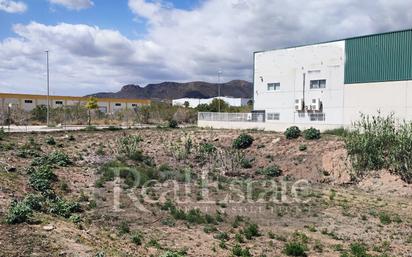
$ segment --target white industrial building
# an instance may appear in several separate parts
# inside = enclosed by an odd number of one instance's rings
[[[360,113],[377,115],[379,111],[383,116],[393,112],[397,118],[412,120],[412,29],[394,32],[377,34],[324,43],[274,50],[254,52],[254,112],[241,117],[237,114],[223,114],[199,113],[199,126],[222,128],[256,128],[269,130],[282,131],[293,124],[302,128],[315,127],[322,130],[331,128],[348,127],[360,118]]]
[[[249,98],[241,98],[221,97],[214,97],[212,98],[207,98],[203,99],[197,98],[184,98],[176,99],[172,100],[173,107],[174,106],[184,106],[186,102],[189,104],[189,107],[194,108],[201,104],[209,104],[215,99],[219,99],[219,98],[227,103],[228,105],[236,107],[246,106],[251,99]]]

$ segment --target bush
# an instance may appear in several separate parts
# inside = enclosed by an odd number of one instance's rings
[[[143,238],[141,234],[137,233],[135,233],[131,236],[131,240],[134,244],[139,246],[142,245]]]
[[[242,249],[242,247],[238,244],[237,244],[232,248],[232,252],[233,256],[247,257],[251,257],[252,256],[248,248],[244,249]]]
[[[173,120],[169,120],[168,125],[169,128],[174,128],[172,129],[178,128],[178,122],[176,120],[172,119]]]
[[[300,129],[296,126],[292,126],[288,128],[287,128],[285,132],[284,131],[284,135],[285,135],[287,139],[293,139],[298,138],[301,134],[301,133]]]
[[[11,205],[6,216],[6,220],[5,218],[6,223],[11,224],[15,224],[22,223],[28,221],[32,214],[32,210],[30,206],[24,201],[16,202],[15,200]]]
[[[304,244],[299,242],[291,241],[293,242],[289,242],[285,245],[284,252],[287,256],[299,256],[303,257],[307,256],[306,252],[307,250],[307,246]]]
[[[279,166],[275,165],[271,165],[271,166],[265,168],[258,171],[259,174],[264,175],[268,177],[278,177],[282,175],[282,171]]]
[[[74,213],[82,211],[80,205],[76,202],[67,201],[63,199],[59,198],[57,198],[49,203],[49,207],[48,211],[49,213],[64,217],[64,218],[68,218]]]
[[[56,141],[55,140],[52,136],[50,136],[46,137],[46,141],[45,139],[46,144],[51,145],[56,145]]]
[[[251,146],[254,140],[253,137],[247,134],[240,134],[233,142],[233,148],[238,149],[245,149]]]
[[[127,222],[123,221],[124,222],[121,222],[118,228],[118,231],[120,235],[122,235],[130,233],[130,231],[129,224]]]
[[[184,254],[179,252],[167,251],[167,252],[160,256],[161,257],[183,257],[186,255]]]
[[[345,137],[349,132],[349,131],[342,127],[341,128],[326,130],[322,133],[328,135],[332,135],[341,137]]]
[[[367,249],[365,246],[365,245],[357,243],[352,243],[350,246],[350,251],[342,254],[341,257],[373,257],[367,253]],[[385,256],[387,255],[383,255],[381,256]]]
[[[6,136],[6,132],[5,132],[3,127],[1,127],[0,130],[0,140],[3,140]]]
[[[246,238],[246,239],[250,240],[256,237],[260,236],[259,228],[257,224],[248,224],[242,231]]]
[[[304,129],[303,134],[304,138],[308,140],[315,140],[320,139],[321,135],[320,131],[318,129],[312,128],[310,128],[305,130]]]
[[[252,168],[252,163],[250,159],[246,158],[242,158],[240,162],[241,167],[245,169],[249,169]]]

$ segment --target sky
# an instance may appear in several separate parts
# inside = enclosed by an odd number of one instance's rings
[[[45,94],[46,90],[46,49],[50,54],[50,77],[51,93],[61,95],[83,95],[105,91],[119,91],[122,85],[131,84],[143,85],[167,81],[201,81],[216,82],[219,69],[224,81],[239,79],[252,81],[253,71],[253,51],[265,50],[338,39],[367,34],[412,28],[411,1],[399,0],[202,0],[0,0],[0,92]]]

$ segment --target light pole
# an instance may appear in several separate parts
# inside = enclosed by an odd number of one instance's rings
[[[49,75],[49,52],[50,51],[46,50],[46,56],[47,74],[47,126],[51,125],[50,124],[50,94]]]
[[[8,119],[7,117],[8,123],[8,130],[10,133],[11,128],[10,130],[11,120],[11,113],[12,103],[9,103],[8,106]]]
[[[220,69],[218,72],[218,111],[220,114],[221,108],[220,110],[221,106],[221,98],[220,100],[221,92],[221,76],[222,72]]]

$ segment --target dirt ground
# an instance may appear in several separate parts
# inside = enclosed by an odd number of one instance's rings
[[[66,167],[57,167],[54,171],[58,179],[53,184],[53,188],[60,196],[79,202],[82,208],[79,221],[43,212],[34,212],[30,222],[10,225],[4,222],[0,223],[0,256],[161,256],[168,252],[181,252],[181,255],[163,255],[168,256],[236,256],[234,248],[249,249],[250,255],[245,254],[237,256],[287,256],[287,244],[298,241],[305,246],[306,255],[288,255],[293,256],[341,256],[355,244],[364,245],[369,255],[344,255],[349,256],[412,256],[412,187],[387,171],[375,171],[358,183],[351,182],[352,168],[347,156],[344,143],[339,137],[324,134],[320,140],[309,141],[301,138],[288,141],[282,134],[259,131],[247,131],[254,139],[252,146],[244,150],[234,151],[231,146],[234,139],[243,132],[234,130],[218,130],[193,128],[177,129],[152,128],[114,131],[83,131],[71,132],[10,134],[0,142],[0,219],[4,220],[12,201],[22,199],[34,190],[29,186],[29,171],[33,157],[22,157],[19,151],[29,142],[37,145],[39,154],[44,156],[57,151],[65,152],[73,162]],[[123,160],[122,169],[145,169],[158,175],[159,184],[131,185],[121,176],[100,183],[103,175],[102,166],[119,158],[118,141],[126,135],[139,135],[142,140],[139,145],[145,160]],[[199,209],[202,217],[208,214],[214,220],[210,222],[178,218],[167,203],[187,212],[193,209]],[[200,145],[208,143],[216,147],[213,154],[201,155]],[[281,172],[280,176],[265,176],[263,171],[269,167],[276,167]],[[246,231],[251,224],[257,224],[259,233],[248,239]],[[51,136],[56,140],[56,145],[50,145],[45,142]],[[241,160],[247,159],[249,165],[241,165]]]

